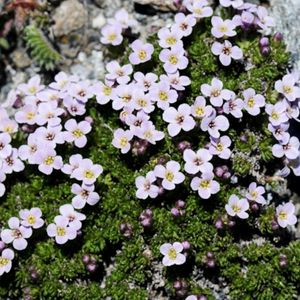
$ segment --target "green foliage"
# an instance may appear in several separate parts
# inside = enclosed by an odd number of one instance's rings
[[[42,31],[33,25],[28,25],[24,30],[24,38],[28,47],[32,50],[30,50],[31,55],[36,62],[42,67],[43,67],[47,70],[53,70],[57,64],[61,59],[60,55],[54,48],[46,37]]]

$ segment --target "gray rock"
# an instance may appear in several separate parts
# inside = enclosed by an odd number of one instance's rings
[[[158,9],[164,11],[168,11],[173,10],[171,11],[176,11],[177,9],[176,5],[175,5],[173,0],[134,0],[134,2],[143,5],[149,5],[153,6]]]
[[[270,0],[270,14],[275,18],[276,24],[276,30],[281,32],[284,34],[284,38],[287,45],[288,50],[290,51],[292,55],[293,65],[296,69],[300,70],[300,49],[299,45],[300,41],[300,20],[299,16],[300,6],[300,0]]]
[[[83,27],[87,22],[88,13],[83,4],[76,0],[68,0],[63,2],[62,2],[60,6],[56,8],[53,15],[53,19],[55,23],[52,28],[55,36],[60,36],[67,35],[70,33]]]

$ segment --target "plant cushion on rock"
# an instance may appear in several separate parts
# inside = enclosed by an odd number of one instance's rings
[[[10,115],[0,107],[0,212],[1,218],[0,299],[217,299],[291,299],[296,298],[300,280],[299,274],[300,244],[295,238],[296,209],[291,196],[295,176],[300,175],[300,160],[299,141],[294,133],[299,112],[299,75],[295,72],[287,72],[289,57],[279,35],[268,35],[275,22],[263,7],[237,0],[220,1],[220,5],[203,0],[184,0],[170,27],[162,28],[146,40],[128,40],[122,35],[137,23],[122,8],[101,30],[101,42],[108,45],[119,57],[106,65],[107,73],[103,81],[88,81],[60,71],[49,84],[45,84],[38,74],[9,94],[11,102],[16,104],[14,113]]]

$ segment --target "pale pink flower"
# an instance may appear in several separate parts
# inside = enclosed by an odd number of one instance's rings
[[[53,169],[60,170],[63,166],[63,161],[61,156],[57,156],[56,152],[54,149],[48,148],[44,148],[39,151],[36,155],[35,160],[36,158],[36,163],[39,164],[38,168],[40,172],[45,173],[43,174],[50,175],[53,171]]]
[[[148,43],[144,43],[140,40],[135,40],[130,46],[133,51],[134,52],[129,55],[129,60],[131,64],[135,65],[146,62],[150,60],[154,51],[154,48],[152,44]]]
[[[214,110],[211,115],[202,119],[200,127],[202,131],[208,131],[209,134],[214,138],[219,138],[220,136],[220,132],[218,131],[226,131],[229,127],[229,123],[228,119],[224,116],[218,115],[220,116],[216,116],[216,112]]]
[[[77,234],[77,230],[75,228],[68,226],[69,222],[70,221],[66,218],[62,216],[56,216],[54,220],[55,223],[48,224],[47,231],[48,236],[52,237],[56,237],[55,238],[56,243],[61,244],[65,244],[68,240],[72,240],[76,238]]]
[[[120,65],[117,61],[110,61],[106,66],[106,70],[109,72],[105,76],[106,79],[115,82],[113,81],[117,81],[118,84],[127,84],[130,80],[130,75],[132,74],[133,70],[132,65],[128,64],[121,66]]]
[[[82,184],[81,186],[77,184],[73,184],[71,190],[72,193],[77,195],[73,197],[72,202],[73,207],[77,209],[82,209],[86,204],[86,203],[92,206],[96,204],[100,199],[100,198],[99,194],[94,191],[96,186],[92,185],[88,185]]]
[[[220,190],[220,186],[218,182],[214,180],[213,181],[214,175],[213,173],[208,171],[207,173],[203,173],[200,178],[198,177],[194,177],[191,182],[191,186],[192,190],[197,191],[198,191],[199,196],[203,199],[208,199],[210,198],[212,194],[217,194]]]
[[[194,1],[187,3],[186,8],[192,13],[195,18],[199,19],[212,16],[213,14],[213,9],[209,6],[208,5],[208,1],[204,0],[200,0],[202,1]]]
[[[242,219],[245,219],[249,217],[249,215],[246,211],[249,209],[249,203],[246,198],[245,200],[244,198],[240,199],[235,195],[231,195],[229,198],[228,202],[225,206],[226,211],[228,215],[233,216],[231,217],[237,216]]]
[[[45,87],[42,85],[40,85],[40,82],[41,80],[39,75],[36,75],[29,80],[27,84],[24,83],[19,85],[17,88],[26,95],[30,95],[28,96],[34,95],[38,92],[42,90]]]
[[[61,206],[60,205],[59,211],[61,215],[69,221],[68,226],[75,229],[75,230],[79,230],[82,226],[81,220],[82,221],[86,219],[86,217],[85,215],[74,210],[74,207],[70,204],[66,204]]]
[[[178,97],[178,93],[174,90],[172,90],[169,84],[165,82],[160,82],[158,83],[153,85],[150,90],[149,93],[150,98],[154,101],[156,101],[157,106],[165,111],[170,105],[171,104],[176,102]]]
[[[136,195],[137,198],[141,199],[145,199],[148,197],[152,198],[156,198],[158,195],[159,189],[157,185],[153,184],[156,180],[156,178],[153,171],[151,171],[147,173],[145,177],[143,176],[139,176],[135,179],[135,183],[137,188]]]
[[[42,214],[40,208],[34,207],[29,210],[27,209],[23,209],[19,211],[19,215],[22,221],[21,220],[21,225],[25,226],[26,227],[31,227],[35,229],[37,229],[43,226],[44,224],[44,220],[41,218]]]
[[[172,244],[166,243],[161,246],[160,247],[160,251],[164,256],[162,262],[164,266],[180,265],[184,264],[186,260],[186,256],[180,252],[184,251],[183,250],[183,248],[182,243],[176,242]]]
[[[223,82],[216,78],[212,78],[211,85],[207,84],[202,84],[201,87],[201,92],[204,96],[209,97],[210,97],[210,101],[212,105],[218,107],[222,106],[223,102],[223,100],[228,100],[232,97],[232,92],[227,89],[223,89]]]
[[[193,15],[189,14],[190,15],[186,15],[182,13],[177,13],[175,16],[175,23],[172,27],[175,31],[179,31],[182,35],[183,36],[189,36],[192,32],[194,25],[195,27],[196,21],[196,20]]]
[[[32,105],[25,105],[25,106],[21,108],[21,110],[16,113],[15,116],[15,120],[19,123],[25,123],[31,125],[35,124],[36,123],[37,111],[37,107]]]
[[[268,14],[268,10],[264,7],[262,6],[258,6],[257,10],[256,14],[257,13],[258,18],[256,19],[256,23],[260,28],[264,30],[268,28],[269,27],[273,27],[275,26],[275,22],[274,18],[269,16]]]
[[[150,96],[149,93],[145,94],[145,92],[137,89],[133,91],[132,98],[132,104],[135,110],[142,110],[146,113],[151,113],[155,108],[152,101]]]
[[[12,150],[10,154],[6,157],[2,158],[2,163],[3,161],[2,167],[2,171],[6,174],[10,174],[14,172],[19,172],[24,170],[25,166],[23,162],[19,159],[18,155],[18,151],[16,148],[12,148]]]
[[[6,133],[0,133],[0,158],[4,158],[9,156],[10,155],[12,151],[12,147],[10,143],[11,143],[11,137],[8,133],[4,132]],[[1,162],[0,164],[0,169],[1,167]]]
[[[28,243],[26,239],[28,239],[32,234],[32,230],[30,227],[26,227],[22,225],[20,225],[20,221],[19,219],[15,217],[11,217],[8,221],[8,225],[10,229],[3,229],[1,232],[1,238],[4,243],[8,244],[13,243],[13,247],[17,250],[23,250],[27,247]]]
[[[300,147],[299,138],[292,136],[286,144],[277,144],[273,145],[272,150],[273,155],[276,157],[280,158],[284,156],[289,159],[296,159],[299,155],[299,145]]]
[[[105,84],[101,82],[98,82],[91,86],[90,90],[96,97],[97,103],[103,105],[107,104],[110,100],[115,100],[117,96],[116,92],[116,88],[112,87],[112,83],[110,82],[106,82],[106,84]]]
[[[222,137],[215,139],[217,138],[212,138],[210,139],[209,150],[211,154],[216,155],[223,159],[229,159],[231,155],[231,151],[229,148],[231,145],[231,139],[227,136],[222,136]]]
[[[164,137],[165,136],[163,132],[157,130],[152,122],[146,122],[142,124],[140,128],[136,129],[135,134],[138,137],[147,141],[152,144],[156,144],[156,142],[162,140]]]
[[[125,130],[118,128],[120,129],[115,130],[114,134],[114,138],[112,142],[113,146],[119,149],[121,149],[121,153],[125,154],[126,153],[129,151],[131,146],[130,141],[132,140],[133,136],[132,132],[129,130],[123,131]]]
[[[246,196],[247,199],[253,201],[254,201],[258,203],[263,205],[266,204],[266,200],[265,199],[262,195],[265,193],[265,188],[262,186],[257,186],[257,183],[253,182],[252,182],[249,186]]]
[[[225,40],[223,44],[222,44],[218,42],[214,42],[211,49],[213,54],[220,57],[219,58],[220,62],[225,66],[229,66],[231,64],[231,60],[234,59],[235,60],[239,60],[243,58],[243,53],[241,49],[237,46],[233,46],[228,40]]]
[[[78,154],[74,154],[76,155],[71,155],[69,159],[69,164],[64,164],[64,165],[61,170],[64,173],[70,175],[71,178],[74,178],[73,173],[75,169],[79,168],[80,165],[83,159],[82,155]]]
[[[137,72],[133,75],[136,82],[136,87],[145,91],[148,91],[151,87],[157,81],[158,77],[156,74],[152,73],[143,74],[142,72]]]
[[[1,254],[0,259],[1,263],[0,266],[0,275],[1,277],[4,273],[8,273],[11,269],[12,265],[12,261],[14,258],[14,254],[13,250],[9,249],[4,249]]]
[[[169,123],[168,127],[168,131],[169,135],[173,137],[177,135],[178,135],[181,130],[186,131],[190,131],[194,128],[196,124],[192,116],[191,115],[191,108],[188,104],[184,103],[179,106],[177,110],[173,107],[170,107],[165,110],[163,114],[163,120]]]
[[[159,43],[159,45],[163,48],[167,48],[171,47],[178,46],[178,48],[183,48],[182,35],[183,37],[182,33],[174,28],[170,29],[165,27],[158,31]]]
[[[169,161],[166,165],[166,166],[161,165],[157,165],[154,169],[154,175],[159,178],[163,179],[162,182],[162,186],[167,190],[171,190],[175,189],[175,185],[183,182],[185,178],[184,174],[180,172],[180,165],[178,162],[174,161]]]
[[[196,152],[190,149],[186,149],[183,154],[183,159],[184,157],[185,163],[184,168],[187,173],[191,174],[195,174],[199,172],[206,172],[211,173],[213,170],[213,165],[209,162],[212,158],[212,156],[208,150],[206,149],[200,149]]]
[[[241,118],[243,117],[243,113],[242,110],[244,107],[244,101],[241,99],[236,97],[235,93],[232,92],[232,96],[231,99],[230,99],[224,103],[223,108],[224,113],[229,114],[230,114],[236,118]]]
[[[235,30],[236,26],[234,22],[231,20],[224,20],[220,17],[216,16],[213,16],[211,20],[211,22],[213,26],[211,30],[212,35],[217,38],[228,37],[232,37],[236,35],[237,34]]]
[[[207,117],[211,115],[213,111],[213,107],[209,105],[206,105],[206,101],[204,97],[200,96],[198,96],[195,101],[193,105],[191,107],[191,115],[198,119],[203,119],[201,118]]]
[[[102,44],[110,44],[114,46],[120,45],[121,44],[123,40],[122,32],[122,28],[119,24],[115,24],[113,25],[105,25],[101,30],[101,34],[102,36],[100,40]]]
[[[258,115],[260,112],[260,108],[264,106],[265,106],[265,100],[264,96],[260,95],[261,94],[256,94],[255,90],[251,88],[246,89],[248,90],[243,91],[244,103],[244,109],[250,114],[254,116]]]
[[[289,119],[288,115],[286,113],[287,106],[285,102],[281,101],[279,102],[278,102],[274,105],[270,104],[266,104],[265,109],[266,113],[269,115],[269,119],[270,123],[274,126],[278,126],[283,123],[287,122]]]
[[[295,225],[297,222],[297,218],[295,214],[295,206],[290,202],[288,202],[283,205],[279,205],[276,209],[276,214],[278,225],[284,228],[285,228],[289,225]]]
[[[58,103],[55,101],[50,101],[52,102],[41,103],[39,104],[37,112],[38,113],[36,117],[36,123],[39,125],[43,125],[47,123],[48,123],[49,126],[56,126],[60,124],[62,119],[58,116],[60,116],[64,113],[63,109],[58,107]]]
[[[296,87],[297,77],[295,74],[288,74],[283,77],[282,80],[279,80],[275,82],[275,87],[276,91],[282,94],[290,101],[294,101],[298,98],[300,98],[300,89],[297,85]]]
[[[242,1],[244,0],[220,0],[220,5],[224,6],[222,7],[227,7],[232,6],[234,8],[238,8],[242,6],[244,2]]]
[[[86,134],[87,134],[91,131],[91,127],[90,123],[86,121],[82,121],[78,123],[77,123],[75,119],[70,119],[64,125],[67,131],[65,132],[64,133],[64,137],[66,141],[70,143],[74,141],[75,146],[82,148],[86,145],[87,141],[87,139]]]
[[[178,71],[172,74],[168,74],[166,75],[164,74],[160,76],[160,80],[163,82],[164,81],[168,82],[169,85],[174,89],[178,91],[182,91],[185,90],[185,87],[191,84],[191,81],[189,77],[185,76],[180,76],[179,72]]]

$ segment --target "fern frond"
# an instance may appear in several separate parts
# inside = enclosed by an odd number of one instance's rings
[[[32,57],[39,65],[47,70],[53,70],[55,66],[61,59],[61,55],[58,53],[47,39],[41,30],[40,30],[33,25],[28,25],[24,30],[25,35],[24,38],[28,47],[32,50],[30,52]]]

